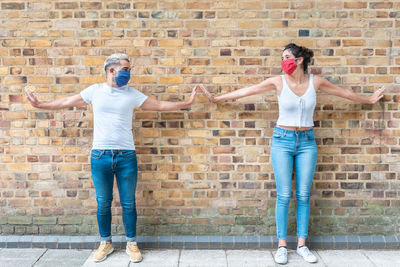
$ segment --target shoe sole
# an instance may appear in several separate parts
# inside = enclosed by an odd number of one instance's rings
[[[308,261],[304,259],[306,262],[313,264],[319,262],[317,261]]]
[[[135,261],[130,259],[130,261],[134,263],[138,263],[142,261],[143,259],[143,258],[139,260],[137,260]],[[130,255],[130,253],[129,255],[128,250],[126,250],[126,252],[128,255],[129,257]]]
[[[98,260],[94,259],[94,263],[95,261],[96,263],[104,261],[107,257],[109,255],[114,251],[114,248],[112,248],[102,259]]]

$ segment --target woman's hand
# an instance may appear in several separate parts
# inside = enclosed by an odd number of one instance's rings
[[[217,102],[215,98],[204,86],[204,85],[201,84],[199,85],[202,90],[207,97],[208,97],[209,101],[214,103]]]
[[[383,94],[383,93],[385,89],[385,87],[383,86],[381,87],[372,94],[369,98],[370,103],[373,104],[380,100],[384,95]]]
[[[32,92],[33,90],[34,92],[34,88],[30,87],[32,86],[28,86],[24,88],[27,95],[27,99],[31,104],[32,106],[36,108],[40,108],[41,103]]]

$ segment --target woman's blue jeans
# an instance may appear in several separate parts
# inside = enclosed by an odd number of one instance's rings
[[[111,206],[113,198],[113,191],[114,175],[115,175],[119,192],[121,206],[122,206],[123,219],[126,235],[128,241],[135,241],[136,235],[137,214],[135,200],[135,195],[137,180],[137,162],[135,150],[92,150],[91,155],[91,172],[96,192],[97,208],[97,218],[101,241],[106,241],[111,240],[111,223],[112,217],[111,210]]]
[[[276,218],[277,236],[280,239],[286,239],[287,235],[287,230],[289,211],[289,205],[291,194],[291,188],[293,169],[294,164],[296,177],[297,223],[297,234],[298,238],[307,238],[310,209],[310,192],[315,170],[317,159],[317,150],[314,133],[313,129],[301,131],[293,131],[275,127],[273,133],[273,137],[271,149],[271,157],[277,189],[277,197],[275,213]]]

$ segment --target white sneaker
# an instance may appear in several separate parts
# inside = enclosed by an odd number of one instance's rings
[[[276,263],[281,264],[286,264],[287,262],[287,248],[283,247],[279,247],[276,253],[274,258]]]
[[[297,251],[296,249],[298,255],[302,256],[304,260],[310,263],[314,263],[318,261],[317,260],[316,256],[311,253],[309,249],[305,246],[301,246],[303,247],[297,247]]]

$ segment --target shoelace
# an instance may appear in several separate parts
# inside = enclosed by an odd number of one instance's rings
[[[107,244],[108,246],[107,242],[106,245],[105,243],[102,249],[104,251],[108,250],[107,249]]]
[[[134,252],[135,252],[139,251],[138,247],[136,245],[132,244],[131,244],[128,246],[129,250],[130,250]]]

